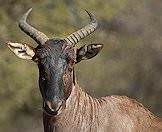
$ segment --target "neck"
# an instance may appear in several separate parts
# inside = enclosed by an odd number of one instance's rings
[[[43,113],[43,116],[44,132],[60,132],[64,131],[73,132],[77,131],[81,132],[88,131],[93,132],[97,130],[100,131],[114,130],[115,131],[125,131],[133,129],[135,129],[133,124],[133,120],[135,116],[140,117],[144,115],[148,118],[138,118],[139,126],[141,130],[144,130],[145,126],[150,126],[150,121],[155,118],[153,117],[149,111],[145,110],[141,105],[133,101],[126,97],[114,96],[103,97],[99,99],[92,98],[92,97],[87,94],[81,89],[77,83],[73,83],[72,90],[70,95],[66,101],[66,106],[58,115],[52,116],[47,115],[49,114]],[[124,117],[125,112],[130,116],[128,116]],[[127,110],[124,108],[128,108],[128,111],[124,111]]]
[[[66,102],[66,107],[68,111],[64,110],[66,111],[66,115],[69,114],[67,115],[71,117],[71,119],[75,118],[76,113],[80,105],[84,105],[81,103],[84,103],[84,100],[90,96],[84,92],[81,87],[78,87],[80,86],[76,83],[77,84],[73,85],[72,91],[69,97]]]

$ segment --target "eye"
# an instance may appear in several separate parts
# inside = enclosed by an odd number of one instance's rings
[[[39,60],[35,55],[32,59],[34,62],[38,63],[38,59]]]
[[[45,77],[42,77],[42,80],[45,81],[46,80]]]
[[[68,71],[72,72],[73,68],[72,67],[68,67]]]

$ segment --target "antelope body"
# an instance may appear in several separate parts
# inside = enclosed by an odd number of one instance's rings
[[[162,131],[162,120],[154,115],[148,110],[139,103],[125,96],[114,96],[102,97],[98,99],[94,98],[90,96],[81,89],[77,83],[74,71],[74,65],[82,60],[90,59],[91,58],[98,54],[98,53],[102,48],[102,44],[92,44],[86,45],[76,50],[75,45],[79,40],[84,38],[90,34],[96,29],[98,24],[96,19],[94,15],[88,12],[87,12],[91,20],[90,24],[75,32],[63,39],[50,39],[43,33],[39,31],[27,23],[26,19],[28,15],[31,11],[31,8],[28,12],[23,15],[19,22],[19,26],[24,32],[35,40],[39,45],[35,48],[25,44],[8,42],[7,43],[8,46],[19,58],[32,60],[36,62],[38,66],[39,70],[39,85],[43,100],[43,116],[44,132],[158,132]]]

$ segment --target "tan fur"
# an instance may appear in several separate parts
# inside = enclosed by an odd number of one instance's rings
[[[47,127],[50,123],[54,128],[54,132],[109,132],[161,132],[162,130],[162,120],[153,115],[153,114],[142,105],[136,101],[125,96],[111,96],[103,97],[99,99],[93,98],[87,94],[76,84],[72,89],[71,95],[69,97],[66,102],[66,108],[62,110],[60,114],[49,118],[45,113],[46,119],[48,118],[48,121],[45,121],[48,125],[44,127]],[[50,131],[46,131],[44,132],[48,132]]]

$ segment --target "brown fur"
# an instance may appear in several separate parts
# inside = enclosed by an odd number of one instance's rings
[[[45,132],[53,132],[47,127],[53,127],[53,131],[56,132],[161,132],[162,130],[162,120],[154,115],[141,104],[136,101],[125,96],[112,96],[102,97],[98,99],[94,98],[93,98],[87,94],[79,87],[77,83],[73,86],[71,94],[67,100],[66,101],[66,108],[62,110],[59,114],[55,116],[51,116],[51,117],[45,113],[44,114],[44,122]]]

